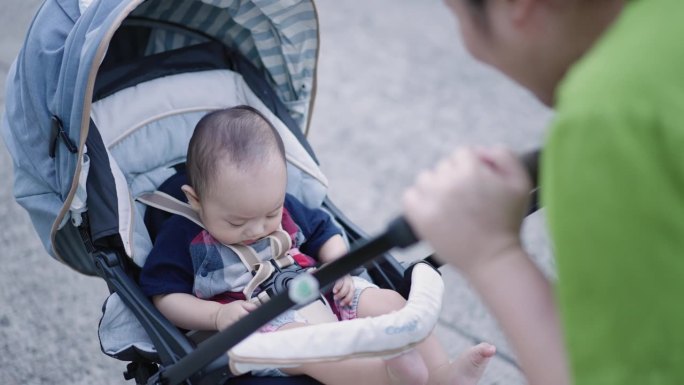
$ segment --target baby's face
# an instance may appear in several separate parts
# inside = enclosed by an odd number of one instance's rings
[[[215,181],[211,182],[209,188],[201,202],[200,217],[208,232],[216,239],[224,244],[234,244],[238,243],[249,244],[270,234],[278,228],[281,222],[287,179],[285,166],[282,160],[274,156],[269,160],[265,160],[263,164],[246,170],[239,170],[233,166],[227,165],[220,170]]]

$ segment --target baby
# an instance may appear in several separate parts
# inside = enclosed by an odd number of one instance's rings
[[[289,254],[302,267],[329,262],[343,255],[348,249],[339,229],[324,211],[307,207],[286,192],[287,175],[284,146],[278,133],[268,120],[256,110],[246,105],[209,113],[198,122],[190,142],[187,157],[188,184],[182,187],[190,205],[200,218],[204,228],[181,216],[175,216],[164,222],[141,274],[140,283],[145,294],[151,297],[156,307],[176,326],[190,330],[223,330],[257,307],[241,292],[253,277],[233,250],[237,247],[249,246],[259,256],[268,251],[270,243],[266,237],[277,231],[285,231],[293,241]],[[272,369],[253,371],[256,376],[283,376],[305,374],[325,384],[477,384],[495,347],[485,343],[472,347],[454,361],[450,360],[433,335],[411,350],[394,358],[357,358],[334,362],[306,363],[294,368]],[[377,316],[401,309],[406,301],[397,292],[384,289],[358,277],[344,276],[333,287],[334,311],[339,321],[363,317]],[[306,318],[294,310],[289,310],[264,326],[260,332],[307,326]]]

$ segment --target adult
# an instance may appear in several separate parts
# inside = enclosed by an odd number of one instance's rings
[[[431,243],[440,257],[459,268],[486,301],[508,335],[531,384],[681,384],[684,378],[684,308],[680,304],[684,286],[684,111],[684,21],[684,2],[677,0],[447,0],[449,6],[458,19],[466,47],[478,59],[502,71],[557,111],[548,134],[541,161],[541,194],[554,247],[559,278],[554,291],[522,249],[519,234],[530,182],[517,158],[510,151],[500,148],[463,148],[431,170],[421,174],[404,196],[405,215],[420,236]]]

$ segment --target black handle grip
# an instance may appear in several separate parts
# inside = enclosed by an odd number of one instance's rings
[[[405,248],[414,244],[420,241],[407,221],[403,216],[399,216],[391,221],[387,227],[385,234],[388,242],[395,247]]]
[[[537,149],[523,154],[520,157],[520,159],[524,165],[532,181],[533,189],[536,189],[538,185],[539,161],[541,150]]]
[[[419,239],[407,221],[403,216],[399,216],[390,222],[386,230],[384,235],[389,243],[396,247],[405,248],[418,242]],[[520,159],[527,170],[533,183],[533,206],[536,211],[536,192],[538,180],[538,172],[540,149],[521,154]]]

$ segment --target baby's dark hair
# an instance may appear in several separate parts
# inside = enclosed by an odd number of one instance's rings
[[[263,161],[276,150],[284,163],[285,151],[281,137],[271,123],[258,111],[252,107],[244,105],[215,111],[206,115],[197,123],[188,147],[186,166],[188,180],[198,196],[201,200],[210,187],[210,181],[217,177],[221,163],[225,158],[239,169],[244,169]]]

